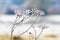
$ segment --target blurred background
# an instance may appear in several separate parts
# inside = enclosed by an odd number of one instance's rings
[[[37,7],[44,11],[46,14],[60,14],[60,0],[0,0],[0,14],[6,14],[11,15],[9,14],[14,14],[14,12],[13,12],[15,8],[28,8],[31,7],[29,8],[36,7]]]
[[[0,34],[4,33],[2,34],[9,33],[10,33],[10,29],[12,24],[13,24],[14,21],[16,16],[15,17],[14,9],[19,8],[22,10],[30,8],[36,7],[42,10],[45,14],[45,16],[40,16],[38,20],[35,24],[37,25],[38,24],[45,24],[49,26],[50,28],[44,31],[43,33],[48,33],[48,34],[52,33],[55,34],[59,34],[60,32],[60,0],[0,0]],[[18,26],[15,31],[15,33],[16,35],[19,31],[20,33],[20,30],[22,31],[27,29],[29,26],[29,24],[30,26],[33,21],[35,17],[36,19],[36,16],[31,17],[33,16],[31,16],[28,20],[25,21],[22,25]],[[21,26],[22,28],[22,30],[20,27],[20,29],[18,28]],[[26,29],[24,29],[25,27]],[[17,31],[17,29],[18,29],[18,30]]]

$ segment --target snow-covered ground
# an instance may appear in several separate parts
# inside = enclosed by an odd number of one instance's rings
[[[51,15],[47,16],[40,16],[38,20],[35,24],[35,25],[44,24],[49,26],[49,28],[44,30],[43,34],[52,34],[50,33],[55,34],[59,34],[60,32],[60,15]],[[0,34],[10,34],[11,30],[10,30],[14,21],[16,16],[14,15],[9,15],[11,16],[5,15],[0,15]],[[14,34],[19,34],[25,31],[34,21],[36,17],[37,16],[31,16],[31,17],[22,23],[23,24],[18,25],[14,32]],[[38,32],[36,33],[39,33],[40,30],[36,27],[36,29]],[[32,31],[34,33],[33,29],[32,28],[28,31]]]

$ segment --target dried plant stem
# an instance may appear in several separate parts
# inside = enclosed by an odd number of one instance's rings
[[[36,35],[37,33],[35,29],[33,27],[33,29],[35,33],[35,40],[36,40]]]
[[[20,37],[22,35],[30,29],[38,19],[39,17],[38,15],[37,17],[30,27],[25,31],[22,33],[21,33]]]
[[[13,40],[13,31],[11,31],[11,40]]]
[[[14,27],[15,26],[19,16],[17,16],[11,29],[12,31]]]
[[[38,36],[37,35],[36,40],[40,37],[44,29],[42,29]]]

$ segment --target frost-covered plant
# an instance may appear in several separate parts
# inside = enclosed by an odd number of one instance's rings
[[[37,37],[36,36],[36,40],[39,38],[45,28],[46,29],[50,27],[46,25],[39,25],[38,28],[42,30],[41,31]]]
[[[42,11],[34,8],[32,9],[30,11],[30,9],[22,11],[19,9],[15,9],[14,11],[16,15],[16,18],[13,25],[11,29],[11,40],[12,40],[13,33],[16,27],[21,23],[27,19],[33,14],[37,15],[37,17],[28,29],[22,33],[21,34],[20,36],[24,34],[26,32],[34,25],[37,20],[38,20],[39,16],[41,16],[42,13],[39,11]],[[20,17],[24,16],[22,20],[18,22],[17,22],[20,18]],[[27,18],[27,16],[28,16],[28,17]]]
[[[44,29],[50,28],[46,25],[40,25],[37,27],[41,30],[39,34],[38,35],[37,37],[37,30],[35,28],[36,26],[35,25],[33,26],[32,27],[35,33],[35,40],[39,40],[38,39],[41,35]]]
[[[22,11],[21,13],[19,9],[17,9],[14,11],[16,15],[17,15],[13,25],[11,29],[11,40],[12,40],[13,33],[15,29],[18,25],[24,21],[30,17],[27,17],[25,13],[25,16],[24,15]],[[21,21],[17,23],[17,21],[21,18],[19,17],[24,16],[22,20]]]

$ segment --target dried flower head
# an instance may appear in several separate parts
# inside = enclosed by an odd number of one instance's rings
[[[41,16],[46,14],[41,10],[37,8],[34,8],[34,13],[35,11],[36,15],[41,15]]]
[[[39,25],[38,28],[46,29],[50,27],[46,25]]]
[[[22,11],[19,9],[15,9],[14,12],[17,16],[21,16],[24,15],[23,11]]]
[[[40,13],[39,13],[41,16],[46,14],[43,12],[45,11],[40,10]]]
[[[26,12],[24,13],[29,14],[30,13],[30,9],[28,9],[24,11]]]

